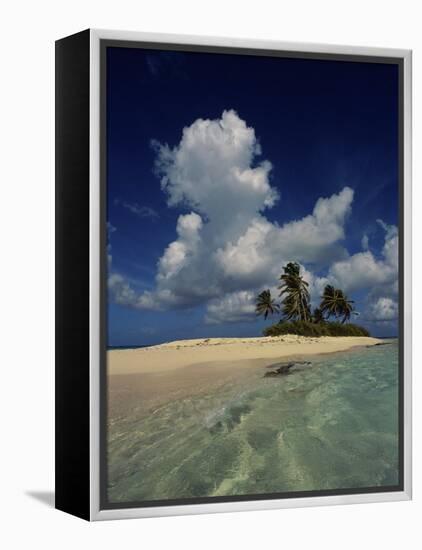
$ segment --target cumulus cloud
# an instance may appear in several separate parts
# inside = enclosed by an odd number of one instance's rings
[[[178,239],[169,245],[160,259],[158,267],[157,281],[165,281],[171,279],[176,276],[185,265],[189,263],[190,259],[197,253],[199,244],[201,240],[200,233],[203,224],[201,217],[192,211],[190,214],[178,216],[177,229]]]
[[[379,297],[375,302],[371,304],[365,317],[366,318],[371,321],[380,322],[392,321],[398,319],[398,305],[396,301],[389,297]]]
[[[138,298],[137,293],[132,289],[130,285],[123,276],[117,273],[111,273],[108,279],[108,287],[109,291],[113,298],[114,302],[120,305],[129,306],[136,306]]]
[[[379,224],[383,229],[385,233],[385,238],[380,258],[378,258],[369,250],[352,255],[346,259],[333,263],[328,272],[328,279],[334,284],[349,292],[355,291],[365,288],[372,288],[374,292],[381,292],[389,295],[397,293],[398,268],[398,232],[395,226],[386,224],[381,220],[377,220]]]
[[[240,291],[227,294],[222,298],[211,300],[207,306],[207,312],[205,318],[205,322],[209,324],[216,324],[226,322],[248,322],[252,321],[256,318],[255,307],[255,302],[256,294],[251,291]]]
[[[119,304],[137,308],[161,310],[193,307],[202,303],[206,308],[206,323],[250,321],[256,318],[254,304],[256,293],[264,288],[270,288],[278,278],[283,267],[289,260],[301,263],[305,279],[309,282],[312,299],[316,304],[326,284],[335,284],[349,292],[362,288],[378,286],[382,294],[372,294],[373,305],[380,298],[393,299],[397,280],[397,229],[378,220],[385,233],[385,241],[381,257],[376,257],[368,248],[368,240],[362,239],[363,252],[349,256],[342,244],[345,234],[345,224],[351,209],[354,192],[347,186],[331,196],[319,198],[310,214],[300,219],[292,220],[283,225],[270,221],[267,213],[280,199],[276,188],[271,185],[272,166],[269,161],[261,158],[262,150],[254,130],[232,110],[224,112],[219,120],[198,119],[184,129],[179,143],[175,146],[153,142],[156,155],[155,169],[169,207],[183,207],[189,212],[178,217],[175,239],[167,245],[158,261],[154,289],[137,293],[121,275],[114,273],[110,277],[109,288],[112,299]],[[325,272],[326,276],[315,276],[311,271]],[[273,288],[274,297],[279,292]]]
[[[224,111],[221,118],[216,120],[198,119],[184,129],[179,144],[174,147],[154,142],[156,157],[155,169],[169,206],[189,208],[192,212],[179,216],[176,229],[177,238],[167,246],[158,262],[155,289],[141,294],[133,294],[118,281],[114,281],[114,291],[119,290],[119,299],[132,300],[132,307],[151,309],[184,308],[207,303],[207,321],[215,323],[217,319],[236,320],[235,308],[242,319],[253,313],[251,300],[256,290],[274,283],[284,263],[291,260],[319,264],[344,257],[345,252],[339,243],[344,237],[344,225],[353,200],[353,191],[347,187],[331,197],[318,199],[311,214],[301,219],[291,221],[281,226],[268,220],[265,214],[280,199],[277,191],[270,181],[272,166],[269,161],[260,159],[261,148],[254,130],[233,111]]]
[[[184,129],[180,143],[174,148],[154,142],[154,146],[157,152],[156,167],[157,173],[161,178],[162,189],[167,193],[169,206],[185,204],[215,221],[222,220],[236,226],[236,217],[231,207],[237,203],[240,216],[251,215],[272,205],[278,197],[277,191],[270,186],[268,176],[271,169],[271,162],[263,161],[254,167],[253,164],[261,149],[254,132],[234,111],[224,111],[220,120],[208,120],[198,119],[190,126]]]
[[[312,214],[307,216],[300,220],[289,222],[280,227],[278,224],[270,222],[263,216],[252,218],[244,233],[234,242],[228,242],[225,247],[217,250],[216,257],[219,264],[224,273],[239,280],[244,279],[248,282],[263,282],[268,275],[272,278],[280,273],[281,264],[292,259],[299,262],[308,263],[319,263],[344,255],[344,251],[337,243],[344,238],[344,223],[353,199],[353,191],[346,186],[341,192],[330,197],[318,199]]]
[[[380,255],[376,256],[371,250],[366,249],[364,239],[362,243],[364,251],[352,255],[343,260],[334,262],[329,268],[326,277],[311,277],[311,295],[315,297],[322,294],[323,289],[326,284],[331,284],[351,293],[362,291],[366,293],[363,305],[362,320],[382,324],[396,320],[398,316],[398,232],[396,226],[387,224],[380,218],[377,222],[384,232],[384,243]]]

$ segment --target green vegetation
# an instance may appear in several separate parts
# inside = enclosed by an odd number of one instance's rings
[[[281,321],[264,329],[263,334],[266,336],[277,336],[289,334],[294,334],[304,336],[318,337],[321,336],[370,336],[370,333],[363,327],[351,323],[347,324],[343,324],[339,322],[330,322],[316,323],[304,321]]]
[[[276,300],[272,297],[269,289],[265,290],[258,295],[256,303],[256,315],[264,315],[265,320],[269,316],[281,312],[283,317],[280,321],[264,330],[264,336],[274,336],[286,334],[294,334],[306,336],[370,336],[369,332],[363,327],[350,323],[346,324],[350,319],[352,314],[358,315],[354,309],[354,302],[347,297],[343,290],[335,288],[331,285],[326,285],[324,289],[320,304],[312,312],[310,300],[309,285],[300,274],[300,265],[295,262],[290,262],[283,268],[283,272],[280,276],[280,292],[281,304],[277,304]],[[335,321],[329,321],[333,317]]]
[[[267,319],[267,316],[279,312],[280,307],[271,296],[270,290],[265,290],[259,294],[257,298],[256,309],[257,314],[264,315],[264,319]]]
[[[280,277],[281,285],[278,287],[280,291],[280,296],[284,296],[282,303],[282,312],[286,320],[298,318],[303,321],[308,321],[311,319],[310,302],[310,297],[308,289],[309,285],[300,274],[300,268],[299,264],[290,262],[283,268],[284,272]]]
[[[330,285],[326,285],[323,294],[320,306],[320,309],[323,315],[326,314],[328,319],[332,316],[336,317],[342,317],[342,323],[349,320],[354,309],[353,306],[353,301],[349,300],[342,290],[337,289]]]

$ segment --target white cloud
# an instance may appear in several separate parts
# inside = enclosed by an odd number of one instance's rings
[[[258,212],[272,206],[278,198],[277,190],[270,186],[269,179],[272,164],[266,160],[254,166],[255,161],[261,150],[253,128],[247,127],[246,123],[232,110],[223,112],[221,119],[215,120],[198,119],[191,126],[184,128],[180,144],[173,148],[154,142],[157,153],[156,166],[157,173],[161,178],[162,189],[166,192],[169,206],[185,205],[199,212],[214,223],[228,225],[225,231],[226,237],[229,230],[237,234],[239,222],[243,227],[245,218],[249,219]]]
[[[381,220],[377,220],[380,225],[385,231],[385,239],[382,251],[381,258],[376,258],[374,254],[369,250],[357,253],[344,260],[333,263],[329,270],[327,277],[334,284],[349,292],[367,288],[371,289],[375,293],[383,292],[389,295],[397,293],[398,267],[398,235],[396,227],[387,225]]]
[[[154,289],[138,294],[120,274],[112,273],[109,284],[111,296],[118,304],[144,309],[164,310],[174,308],[187,308],[202,304],[206,305],[206,323],[247,321],[256,318],[254,301],[257,292],[275,284],[284,265],[289,261],[301,262],[305,278],[309,283],[313,302],[317,303],[326,284],[333,283],[350,292],[364,288],[374,289],[370,297],[373,302],[380,298],[393,299],[397,288],[397,229],[377,220],[386,233],[381,257],[376,257],[368,248],[368,239],[362,238],[363,251],[349,257],[341,243],[345,236],[345,225],[353,200],[354,191],[347,186],[332,196],[318,199],[311,214],[280,226],[267,218],[266,213],[279,199],[277,191],[270,183],[271,163],[266,160],[259,161],[261,149],[254,130],[233,111],[225,111],[219,120],[197,120],[183,130],[181,141],[174,148],[155,142],[156,171],[170,207],[188,207],[191,213],[179,215],[176,228],[177,237],[164,250],[158,262]],[[327,276],[313,276],[312,269],[326,269]],[[273,288],[274,297],[278,297],[278,290]]]
[[[334,263],[330,269],[328,278],[334,281],[336,285],[347,291],[355,291],[359,289],[374,285],[378,285],[387,282],[394,274],[391,270],[387,270],[384,261],[378,261],[370,251],[366,251],[355,254],[351,256],[346,260]]]
[[[256,294],[251,291],[240,291],[227,294],[222,298],[211,300],[207,306],[207,311],[205,319],[206,323],[211,324],[215,324],[225,322],[249,322],[256,319],[255,306],[255,302]]]
[[[389,297],[380,297],[373,303],[370,306],[367,313],[365,314],[365,318],[372,321],[379,322],[383,322],[396,320],[398,316],[398,305],[396,301]]]
[[[361,241],[361,245],[363,250],[365,251],[369,249],[369,238],[367,234],[364,234]]]
[[[325,262],[334,257],[343,256],[344,250],[336,244],[344,237],[344,223],[353,199],[353,191],[346,186],[340,193],[329,198],[319,198],[312,213],[300,220],[289,222],[281,227],[274,223],[270,223],[264,216],[257,216],[251,220],[245,232],[234,242],[228,242],[225,247],[217,250],[216,257],[224,273],[239,280],[245,279],[249,282],[263,282],[278,275],[282,266],[286,261],[293,260],[306,263],[318,263]]]
[[[254,131],[233,111],[225,111],[219,120],[198,120],[184,129],[180,143],[174,148],[155,142],[157,172],[169,206],[184,206],[193,210],[188,214],[179,216],[176,229],[177,238],[167,246],[158,262],[155,289],[139,294],[124,286],[122,280],[114,280],[112,288],[117,294],[115,299],[137,308],[162,309],[194,306],[198,304],[207,304],[207,322],[214,322],[218,319],[237,319],[235,309],[242,318],[252,314],[251,297],[264,287],[269,287],[278,279],[283,265],[290,260],[321,266],[347,255],[340,242],[344,237],[344,225],[353,200],[353,190],[347,187],[330,197],[318,199],[311,214],[299,220],[294,220],[281,226],[268,220],[264,213],[279,200],[278,192],[270,183],[271,164],[268,160],[256,161],[262,151]]]
[[[176,229],[178,234],[178,239],[170,244],[166,249],[163,255],[160,259],[158,268],[157,281],[166,281],[176,276],[184,266],[188,263],[190,259],[198,250],[198,246],[201,239],[199,232],[202,227],[202,219],[198,214],[191,212],[190,214],[179,216]]]
[[[137,303],[138,297],[136,292],[132,289],[130,285],[123,276],[117,273],[111,273],[108,279],[108,285],[109,291],[113,298],[114,302],[120,305],[129,306],[133,306]]]

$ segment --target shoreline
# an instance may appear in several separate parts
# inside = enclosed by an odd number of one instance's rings
[[[346,351],[355,347],[370,346],[383,343],[383,339],[368,337],[337,337],[325,336],[316,338],[293,335],[284,335],[277,337],[230,338],[206,338],[176,341],[143,348],[112,349],[107,351],[107,375],[149,374],[163,374],[170,371],[178,371],[187,367],[216,364],[221,369],[227,362],[226,369],[235,363],[240,364],[243,360],[245,369],[258,361],[264,366],[273,362],[294,357],[302,357]]]

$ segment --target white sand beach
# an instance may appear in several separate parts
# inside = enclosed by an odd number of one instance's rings
[[[246,367],[251,366],[256,366],[256,361],[261,360],[263,365],[272,363],[281,359],[345,351],[357,346],[370,346],[383,342],[378,339],[370,337],[320,337],[316,338],[291,335],[277,337],[233,338],[213,338],[175,341],[145,348],[116,350],[108,351],[108,375],[159,373],[181,369],[195,365],[210,364],[214,363],[220,367],[226,362],[229,369],[231,365],[240,363]]]

